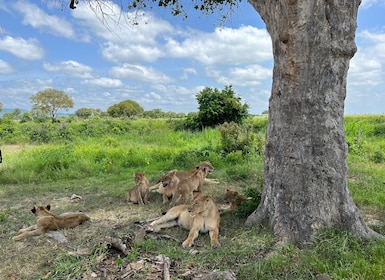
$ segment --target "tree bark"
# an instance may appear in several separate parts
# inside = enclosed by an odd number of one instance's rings
[[[296,243],[308,242],[320,228],[330,227],[347,229],[361,236],[370,237],[381,237],[365,224],[358,209],[351,198],[347,185],[347,165],[346,161],[347,149],[344,128],[344,102],[346,94],[346,79],[350,60],[356,52],[355,37],[358,8],[361,0],[248,0],[261,16],[272,39],[274,62],[272,91],[269,103],[269,118],[265,151],[264,184],[261,205],[247,218],[246,225],[251,225],[267,220],[274,233],[284,240]]]

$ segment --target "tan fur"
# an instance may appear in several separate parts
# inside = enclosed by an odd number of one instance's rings
[[[203,161],[198,164],[190,170],[184,171],[172,170],[164,173],[162,177],[157,184],[154,185],[150,187],[150,191],[154,192],[158,192],[162,194],[167,193],[168,197],[172,197],[172,193],[173,192],[162,189],[161,184],[159,184],[165,177],[166,176],[175,171],[176,175],[179,180],[182,180],[189,177],[193,174],[199,169],[205,168],[206,170],[203,181],[203,184],[219,184],[219,181],[215,179],[209,179],[205,177],[209,174],[213,172],[214,168],[210,162],[208,161]],[[200,186],[199,191],[201,191],[201,187]]]
[[[179,183],[180,179],[176,176],[177,170],[173,170],[164,174],[164,176],[163,176],[158,184],[151,187],[150,186],[150,190],[155,191],[156,191],[161,194],[163,199],[163,203],[167,203],[171,197],[173,197],[176,191],[178,183]]]
[[[247,198],[238,193],[238,192],[227,189],[225,194],[224,196],[224,200],[225,202],[230,204],[230,206],[229,210],[233,210],[243,202],[251,200],[251,198]]]
[[[182,244],[183,247],[191,247],[195,239],[199,236],[199,232],[206,233],[204,232],[209,232],[212,247],[219,247],[220,245],[218,240],[219,232],[220,216],[216,205],[210,196],[199,193],[195,198],[195,200],[189,205],[183,204],[170,208],[165,215],[151,223],[149,229],[157,232],[164,228],[167,228],[175,226],[179,226],[190,231],[188,237]]]
[[[11,238],[16,241],[17,241],[27,237],[41,235],[49,231],[51,231],[66,228],[73,228],[85,222],[90,220],[90,217],[85,214],[81,212],[70,212],[64,213],[58,216],[50,212],[50,204],[45,207],[41,206],[35,207],[31,210],[37,217],[37,224],[26,228],[18,230],[20,234]]]
[[[125,200],[128,202],[136,203],[140,205],[149,204],[148,198],[149,188],[149,181],[146,177],[144,172],[135,172],[134,175],[135,187],[130,191],[126,194],[126,196]]]
[[[171,205],[173,206],[180,201],[183,201],[184,203],[188,203],[192,201],[193,197],[193,192],[196,191],[200,191],[202,186],[204,177],[206,174],[206,169],[204,168],[200,168],[195,171],[191,176],[181,180],[178,182],[174,190],[173,199],[172,197]]]

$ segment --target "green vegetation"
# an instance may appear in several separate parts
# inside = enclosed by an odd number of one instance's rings
[[[130,117],[140,115],[144,112],[144,110],[137,102],[130,100],[126,100],[116,104],[110,106],[107,110],[108,115],[112,117]]]
[[[63,109],[67,110],[74,107],[74,102],[70,96],[63,91],[58,90],[50,88],[39,92],[36,94],[30,97],[31,101],[33,104],[33,108],[38,109],[50,116],[52,122],[56,122],[57,114],[59,109]]]
[[[325,274],[332,279],[383,279],[385,274],[385,241],[358,238],[347,232],[326,229],[309,244],[300,248],[290,244],[278,244],[266,225],[247,228],[243,225],[246,217],[258,204],[263,181],[263,150],[267,117],[248,117],[242,124],[226,123],[218,127],[191,132],[179,129],[180,119],[114,119],[92,116],[82,119],[73,116],[66,118],[58,118],[56,122],[23,122],[5,118],[0,118],[0,145],[4,162],[0,164],[0,276],[9,278],[13,275],[18,279],[81,279],[97,275],[96,279],[107,279],[124,275],[129,264],[153,259],[162,253],[172,259],[171,274],[173,279],[189,271],[202,272],[216,270],[233,270],[239,279],[315,279],[316,275]],[[189,169],[201,160],[209,160],[215,167],[214,173],[208,176],[221,180],[219,185],[204,186],[204,191],[210,194],[218,203],[222,203],[226,188],[234,190],[254,199],[236,211],[222,214],[219,240],[223,246],[215,250],[209,247],[210,239],[207,234],[201,234],[196,241],[198,254],[193,254],[179,245],[188,236],[186,231],[178,228],[166,229],[159,234],[148,234],[144,240],[135,239],[141,227],[136,222],[159,216],[167,207],[158,193],[150,193],[150,206],[127,205],[124,201],[125,193],[133,187],[133,171],[145,171],[151,183],[156,183],[164,171],[172,169]],[[375,231],[385,234],[384,154],[385,142],[385,116],[349,116],[345,118],[346,138],[349,149],[348,161],[349,169],[349,188],[354,200],[361,210],[364,218]],[[81,210],[92,216],[92,221],[75,229],[61,231],[70,242],[59,245],[46,235],[15,242],[10,239],[21,228],[34,223],[35,219],[29,210],[36,204],[52,204],[54,213]],[[120,238],[128,247],[127,256],[111,248],[111,237]],[[146,274],[157,273],[152,267],[130,273],[131,279],[145,279]],[[84,198],[73,203],[69,198],[74,193]]]
[[[241,97],[237,96],[232,86],[226,86],[222,91],[215,88],[211,88],[207,87],[204,89],[196,96],[199,107],[198,113],[189,114],[186,122],[185,123],[185,127],[189,129],[197,129],[209,127],[215,127],[226,122],[234,122],[240,125],[248,116],[249,105],[247,103],[243,104],[241,102]]]

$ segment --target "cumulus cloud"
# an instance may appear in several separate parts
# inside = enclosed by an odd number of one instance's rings
[[[16,38],[9,36],[4,37],[0,38],[0,50],[8,52],[15,56],[28,60],[40,60],[44,55],[44,50],[40,46],[39,42],[35,39],[30,39],[26,40],[20,37]]]
[[[188,58],[197,60],[204,64],[210,65],[215,64],[230,64],[234,65],[244,63],[256,63],[271,60],[272,58],[271,40],[266,30],[260,29],[250,26],[242,26],[238,29],[226,28],[216,28],[214,33],[197,32],[193,32],[181,42],[169,37],[166,47],[169,57]]]
[[[109,73],[111,76],[131,81],[145,82],[150,83],[168,83],[174,80],[163,73],[158,71],[151,67],[146,67],[139,65],[128,64],[124,64],[121,66],[112,67]]]
[[[90,37],[96,37],[102,41],[101,46],[101,54],[108,60],[115,63],[124,63],[153,62],[162,56],[159,41],[164,34],[169,34],[174,32],[173,26],[168,22],[152,16],[151,14],[143,14],[139,15],[122,11],[121,7],[111,2],[106,1],[101,3],[102,7],[95,6],[94,2],[84,3],[80,3],[77,9],[73,11],[73,16],[79,22],[82,27],[90,33]],[[103,9],[104,15],[101,14],[100,9]],[[134,24],[134,19],[139,24]]]
[[[213,67],[207,67],[206,70],[207,75],[212,78],[218,83],[222,85],[226,85],[249,86],[259,86],[263,81],[268,79],[272,77],[272,71],[270,68],[266,68],[257,64],[252,65],[248,65],[240,67],[221,68]]]
[[[123,85],[123,83],[118,79],[114,79],[103,77],[101,78],[99,78],[90,80],[86,80],[82,83],[86,84],[100,87],[113,88],[122,87]]]
[[[34,28],[48,31],[49,32],[54,35],[63,37],[70,38],[74,37],[74,32],[72,26],[68,21],[57,16],[48,15],[47,13],[38,7],[38,6],[25,1],[17,1],[12,4],[12,6],[15,10],[23,14],[23,24],[32,26]]]
[[[0,59],[0,74],[10,74],[14,72],[15,71],[11,65],[4,61]]]
[[[49,72],[59,72],[63,73],[64,72],[74,77],[81,78],[90,78],[94,77],[92,68],[88,66],[72,60],[66,60],[68,61],[64,61],[57,63],[44,63],[43,66],[44,69]]]

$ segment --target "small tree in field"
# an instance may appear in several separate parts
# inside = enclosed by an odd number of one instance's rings
[[[85,119],[89,118],[94,114],[94,110],[90,108],[81,108],[75,111],[75,115],[79,118]]]
[[[130,100],[126,100],[117,104],[111,105],[107,110],[108,115],[112,117],[129,117],[136,116],[141,114],[145,111],[144,110],[137,102]]]
[[[50,88],[39,92],[35,95],[32,95],[30,99],[33,103],[33,107],[41,109],[44,113],[48,114],[52,121],[52,122],[56,122],[57,113],[59,109],[65,109],[67,112],[69,108],[73,108],[74,104],[72,98],[63,91],[58,90]]]
[[[248,116],[248,112],[249,104],[241,104],[241,98],[236,96],[232,86],[227,86],[221,91],[220,90],[207,87],[200,92],[197,96],[197,101],[199,105],[199,111],[197,116],[197,120],[201,126],[208,127],[212,127],[227,122],[231,122],[240,123]]]

